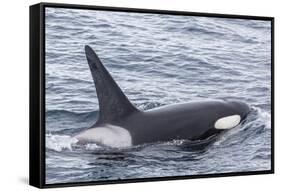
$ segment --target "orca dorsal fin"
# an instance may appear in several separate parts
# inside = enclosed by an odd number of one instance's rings
[[[99,104],[99,118],[97,123],[106,123],[110,122],[115,121],[132,113],[139,111],[129,100],[114,80],[110,74],[106,69],[94,51],[90,46],[86,45],[85,48],[86,57],[88,62],[95,85]]]

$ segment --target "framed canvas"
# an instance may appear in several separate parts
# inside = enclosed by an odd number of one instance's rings
[[[40,3],[30,7],[30,184],[41,188],[65,186],[87,185],[197,178],[262,174],[274,173],[274,18],[270,17],[233,15],[172,11],[60,4]]]

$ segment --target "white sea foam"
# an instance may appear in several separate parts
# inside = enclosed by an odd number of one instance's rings
[[[46,148],[56,151],[60,152],[61,151],[65,149],[70,150],[72,150],[72,146],[78,142],[79,141],[75,138],[67,135],[60,135],[46,134]]]
[[[179,146],[183,144],[183,143],[187,141],[183,139],[179,140],[176,139],[174,140],[163,143],[163,145],[175,145]]]
[[[94,143],[88,143],[90,144],[86,144],[85,147],[86,150],[95,150],[100,148],[102,147]]]
[[[270,129],[271,129],[271,114],[268,112],[257,107],[253,107],[253,110],[257,112],[258,116],[258,119],[256,119],[260,121],[260,122],[265,124],[265,128]]]

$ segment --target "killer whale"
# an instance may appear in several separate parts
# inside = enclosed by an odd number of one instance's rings
[[[226,130],[238,126],[246,117],[250,110],[248,105],[239,101],[220,101],[216,100],[195,102],[185,103],[181,103],[160,107],[145,111],[141,111],[134,106],[125,95],[104,66],[94,51],[90,46],[86,45],[85,50],[86,57],[92,76],[95,86],[99,104],[99,113],[98,120],[90,128],[79,133],[75,137],[81,143],[86,142],[93,142],[112,147],[125,147],[147,143],[169,141],[177,139],[202,140]]]

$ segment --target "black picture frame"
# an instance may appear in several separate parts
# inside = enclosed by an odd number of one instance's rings
[[[103,184],[128,183],[136,182],[157,181],[162,181],[182,179],[205,178],[215,177],[238,176],[248,175],[269,174],[274,173],[274,17],[267,17],[243,15],[220,14],[208,13],[202,13],[178,11],[144,9],[131,8],[80,5],[68,4],[45,3],[40,3],[31,6],[29,11],[30,15],[30,79],[30,114],[30,122],[29,173],[29,184],[39,188],[47,188],[71,186],[98,185]],[[208,17],[257,20],[270,21],[271,23],[271,168],[270,170],[238,172],[211,174],[198,175],[178,176],[168,177],[146,178],[122,180],[99,181],[47,184],[45,182],[45,7],[76,9],[99,10],[125,12],[150,13],[191,16]]]

